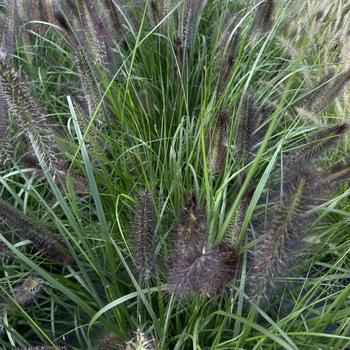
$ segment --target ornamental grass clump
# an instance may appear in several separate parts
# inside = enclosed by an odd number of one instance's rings
[[[345,46],[349,30],[350,8],[345,0],[321,4],[315,0],[278,1],[126,0],[0,0],[0,287],[1,295],[0,344],[3,349],[125,349],[129,350],[208,349],[347,349],[349,341],[348,303],[349,203],[347,184],[350,179],[349,152],[349,71]],[[319,80],[316,71],[327,73]]]

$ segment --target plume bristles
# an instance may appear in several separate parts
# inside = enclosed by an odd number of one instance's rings
[[[73,265],[74,263],[73,259],[71,258],[63,244],[54,238],[54,234],[35,223],[15,208],[3,201],[0,201],[0,219],[4,221],[8,226],[17,231],[18,234],[23,238],[31,240],[38,250],[42,251],[46,255],[56,260],[69,265]]]
[[[308,142],[301,146],[298,151],[291,155],[286,157],[285,162],[285,166],[287,169],[291,169],[295,166],[302,166],[306,163],[308,164],[312,161],[316,160],[320,156],[328,149],[333,146],[337,144],[341,136],[347,132],[350,126],[346,123],[339,123],[341,124],[330,125],[332,126],[323,127],[319,130],[314,132],[311,136]]]
[[[350,81],[350,67],[349,67],[337,75],[332,71],[328,74],[321,81],[317,83],[316,87],[311,90],[314,90],[310,95],[306,97],[303,104],[303,108],[308,111],[312,113],[317,114],[325,110],[334,100],[341,92],[344,88],[346,84]]]
[[[155,213],[152,201],[152,195],[148,190],[144,189],[139,193],[138,202],[136,209],[134,221],[134,242],[135,262],[138,273],[141,280],[146,281],[151,278],[154,268],[154,264],[155,260],[154,253],[155,225]]]
[[[249,284],[251,296],[256,299],[264,301],[268,301],[272,293],[276,286],[276,280],[284,274],[286,269],[290,266],[300,249],[307,217],[305,214],[308,208],[312,203],[313,178],[306,172],[301,172],[292,179],[284,193],[280,203],[270,214],[267,219],[269,226],[261,241],[256,246],[254,260],[251,268]]]
[[[263,3],[259,4],[257,8],[255,17],[252,25],[250,37],[253,41],[260,33],[264,33],[266,32],[270,29],[272,25],[272,21],[273,13],[275,6],[275,0],[265,0]]]
[[[217,116],[207,141],[208,148],[207,155],[207,162],[208,172],[215,174],[220,173],[223,169],[226,156],[226,146],[225,144],[227,141],[229,126],[229,119],[228,110],[222,109]]]
[[[176,296],[180,299],[185,299],[195,292],[206,297],[212,297],[220,293],[234,277],[237,263],[236,255],[232,248],[224,244],[222,244],[213,249],[210,248],[206,239],[206,223],[203,209],[197,205],[193,194],[188,201],[186,207],[183,209],[173,245],[172,260],[172,265],[169,278],[172,288]]]

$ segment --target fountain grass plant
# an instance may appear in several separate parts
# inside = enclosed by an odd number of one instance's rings
[[[2,349],[126,349],[130,350],[231,349],[348,349],[350,345],[349,228],[349,75],[348,42],[350,7],[343,1],[267,0],[247,1],[161,0],[157,1],[97,0],[4,0],[0,2],[1,39],[0,62],[0,258],[0,345]]]

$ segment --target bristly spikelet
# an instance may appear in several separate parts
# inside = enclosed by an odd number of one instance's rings
[[[104,23],[101,19],[97,6],[93,0],[78,0],[74,1],[70,0],[68,4],[74,16],[72,23],[76,36],[72,36],[69,38],[70,44],[74,50],[79,49],[81,45],[84,48],[85,54],[88,54],[93,63],[101,67],[108,69],[111,65],[111,61],[113,56],[111,50],[112,42],[109,33],[106,28]]]
[[[290,182],[284,193],[280,203],[269,215],[267,219],[269,226],[263,237],[257,244],[255,248],[255,254],[250,271],[249,283],[250,289],[250,295],[255,299],[265,302],[269,300],[273,291],[276,286],[277,279],[283,275],[293,262],[302,245],[304,230],[307,224],[307,217],[306,212],[313,203],[313,177],[306,171],[299,170],[299,172]]]
[[[151,276],[154,268],[155,256],[154,246],[155,234],[155,213],[151,194],[148,190],[144,189],[140,191],[138,198],[138,204],[135,211],[133,235],[135,262],[139,277],[143,281],[147,281]]]
[[[5,26],[1,35],[2,39],[1,41],[0,56],[2,60],[8,61],[12,57],[13,49],[14,34],[17,30],[19,19],[18,21],[17,8],[17,0],[11,0],[7,2],[6,15],[6,21]]]
[[[115,333],[112,332],[108,333],[96,342],[93,347],[94,350],[125,350],[125,343],[120,340],[118,336]]]
[[[106,14],[107,19],[108,23],[107,28],[109,28],[111,32],[110,35],[113,38],[119,39],[122,35],[122,22],[121,15],[115,4],[113,0],[105,0],[102,5],[104,6],[104,14]]]
[[[275,5],[275,0],[266,0],[257,6],[256,14],[251,28],[250,39],[253,40],[261,33],[265,33],[266,32],[271,28],[272,24],[272,18]]]
[[[184,299],[188,297],[193,293],[197,293],[205,297],[213,297],[222,292],[227,285],[233,278],[236,270],[237,258],[235,252],[228,246],[223,244],[213,249],[209,249],[207,245],[204,245],[199,255],[191,257],[180,257],[172,267],[170,274],[170,283],[176,297],[180,299]]]
[[[65,164],[63,160],[58,158],[57,150],[57,146],[54,142],[54,136],[53,132],[46,122],[45,114],[41,109],[22,81],[19,78],[3,60],[0,60],[0,81],[1,93],[10,111],[16,119],[18,124],[27,138],[41,167],[45,173],[50,171],[54,173],[59,172]]]
[[[0,201],[0,220],[4,221],[8,226],[15,230],[19,236],[32,241],[35,247],[49,257],[55,260],[68,265],[74,265],[74,261],[67,251],[67,249],[55,238],[53,233],[45,229],[38,224],[34,222],[18,210],[7,203],[3,201]]]
[[[249,205],[251,194],[252,193],[246,193],[238,204],[238,206],[228,227],[226,234],[227,239],[228,243],[229,244],[234,247],[235,247],[239,246],[240,234],[246,214]]]
[[[111,45],[111,40],[108,32],[103,21],[101,20],[100,15],[98,11],[98,7],[93,0],[79,0],[79,8],[84,29],[88,31],[89,33],[88,39],[93,55],[101,65],[106,68],[110,66],[112,58],[112,52],[110,51]]]
[[[220,293],[233,278],[236,268],[236,256],[232,248],[222,244],[213,249],[208,248],[206,236],[206,223],[203,209],[197,205],[193,194],[191,195],[185,207],[182,211],[179,225],[177,229],[173,243],[171,267],[169,274],[169,283],[177,298],[184,299],[195,293],[208,297],[212,297]]]
[[[161,19],[161,15],[159,7],[157,1],[153,0],[151,0],[150,3],[150,16],[153,23],[155,25],[159,23]]]
[[[99,105],[100,98],[96,84],[95,78],[87,60],[83,53],[80,49],[76,49],[74,54],[75,60],[77,66],[84,99],[89,118],[92,118]],[[100,127],[103,125],[103,114],[101,108],[95,118],[96,125]]]
[[[294,153],[286,157],[284,162],[287,169],[293,169],[293,167],[303,166],[315,160],[319,157],[328,149],[333,146],[337,144],[342,136],[349,130],[349,125],[346,123],[337,124],[320,128],[320,130],[313,132],[309,140]]]
[[[349,181],[350,179],[350,163],[347,159],[347,161],[341,161],[335,164],[329,168],[321,172],[321,174],[319,182],[316,186],[318,187],[322,187],[328,185],[333,186],[345,181]]]
[[[233,28],[236,21],[236,17],[234,17],[227,23],[225,23],[225,27],[220,39],[218,49],[218,61],[220,70],[218,78],[218,90],[221,94],[226,88],[231,77],[231,73],[234,67],[236,59],[239,43],[241,32],[240,28],[237,28],[233,34],[232,32]]]
[[[0,93],[0,164],[4,164],[9,159],[11,154],[12,154],[13,148],[13,147],[10,142],[8,133],[9,129],[8,122],[8,111],[7,104],[5,100]]]
[[[184,208],[182,210],[180,214],[180,220],[172,244],[173,247],[172,252],[172,258],[174,264],[180,259],[193,259],[201,253],[206,240],[206,223],[205,214],[203,208],[197,205],[194,193],[191,193]]]
[[[191,193],[184,208],[182,210],[180,214],[180,220],[172,243],[171,256],[171,269],[169,273],[169,282],[177,296],[181,298],[187,297],[191,292],[195,291],[198,286],[189,279],[185,279],[187,271],[196,261],[196,260],[201,254],[206,241],[206,221],[203,208],[197,205],[194,193]]]
[[[215,174],[220,173],[223,169],[226,156],[226,144],[228,135],[229,127],[229,114],[227,110],[223,109],[219,113],[210,131],[210,133],[207,139],[207,164],[208,172]]]
[[[254,133],[257,127],[257,123],[259,118],[259,114],[256,108],[253,94],[249,90],[243,97],[239,118],[239,121],[237,129],[237,136],[236,141],[237,153],[239,161],[243,164],[249,162],[252,153],[252,149],[254,145]]]
[[[334,71],[331,71],[327,76],[317,83],[316,87],[311,90],[313,90],[311,94],[307,96],[303,102],[303,108],[306,110],[315,114],[319,113],[325,110],[334,100],[341,92],[344,88],[346,84],[350,81],[350,67],[344,70],[340,73],[334,76]]]
[[[44,284],[44,280],[42,278],[35,276],[30,276],[25,279],[22,283],[14,288],[13,293],[13,298],[16,302],[17,303],[22,306],[25,306],[30,303],[42,292]]]
[[[208,258],[207,264],[202,264],[204,269],[206,266],[206,271],[202,271],[203,275],[203,280],[201,285],[198,291],[200,295],[209,298],[216,296],[223,292],[224,290],[234,277],[238,266],[238,256],[236,250],[232,248],[233,247],[223,243],[217,247],[208,252]]]
[[[197,21],[200,8],[203,0],[186,0],[184,5],[185,7],[183,21],[183,44],[185,48],[188,47],[189,43],[193,40],[196,28]]]

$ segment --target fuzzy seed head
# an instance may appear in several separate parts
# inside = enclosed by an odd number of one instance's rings
[[[141,280],[146,281],[151,277],[154,267],[154,262],[155,258],[154,253],[155,217],[155,213],[152,200],[152,194],[147,190],[145,189],[140,191],[138,200],[140,200],[135,210],[134,227],[134,244],[135,262],[138,273]]]
[[[333,70],[317,83],[316,87],[312,88],[312,93],[307,96],[303,102],[303,108],[311,113],[318,114],[325,110],[335,99],[336,97],[340,95],[345,86],[347,85],[350,80],[350,67],[340,73],[336,75]]]
[[[249,285],[252,298],[257,299],[263,302],[267,302],[276,286],[276,280],[284,274],[292,264],[297,254],[300,250],[302,246],[302,240],[304,231],[309,219],[306,215],[309,206],[313,204],[313,177],[306,171],[299,170],[299,173],[295,175],[288,185],[284,193],[280,203],[269,215],[267,219],[269,225],[261,241],[256,245],[255,254],[250,271]]]
[[[341,137],[348,131],[349,127],[348,123],[339,123],[341,124],[330,125],[332,126],[323,127],[319,130],[313,133],[309,139],[310,140],[300,147],[298,151],[291,155],[286,157],[285,162],[285,167],[288,169],[292,169],[296,167],[301,167],[307,165],[311,162],[316,160],[327,150],[338,143]]]
[[[55,238],[53,233],[44,228],[4,201],[0,201],[0,219],[6,223],[10,227],[15,230],[17,234],[23,238],[31,240],[36,248],[41,251],[47,256],[70,266],[74,265],[74,261],[67,251],[67,249]]]
[[[238,158],[243,164],[249,162],[250,158],[251,160],[252,149],[255,143],[254,133],[257,127],[259,117],[259,113],[255,106],[255,99],[252,93],[249,90],[243,97],[239,119],[239,123],[238,123],[236,143]]]
[[[207,140],[207,149],[208,147],[207,156],[207,162],[208,172],[215,174],[220,173],[223,169],[226,156],[226,148],[225,144],[227,140],[229,128],[229,116],[227,110],[222,109],[218,115],[215,121],[209,136]]]
[[[24,306],[30,303],[42,292],[44,284],[44,280],[42,278],[34,276],[29,276],[31,277],[26,278],[20,285],[14,288],[13,295],[14,300],[19,304],[19,305]]]
[[[275,0],[265,0],[264,2],[260,4],[257,8],[255,17],[252,25],[250,37],[251,40],[254,40],[259,34],[267,32],[271,27],[272,25],[273,12],[275,7]]]

